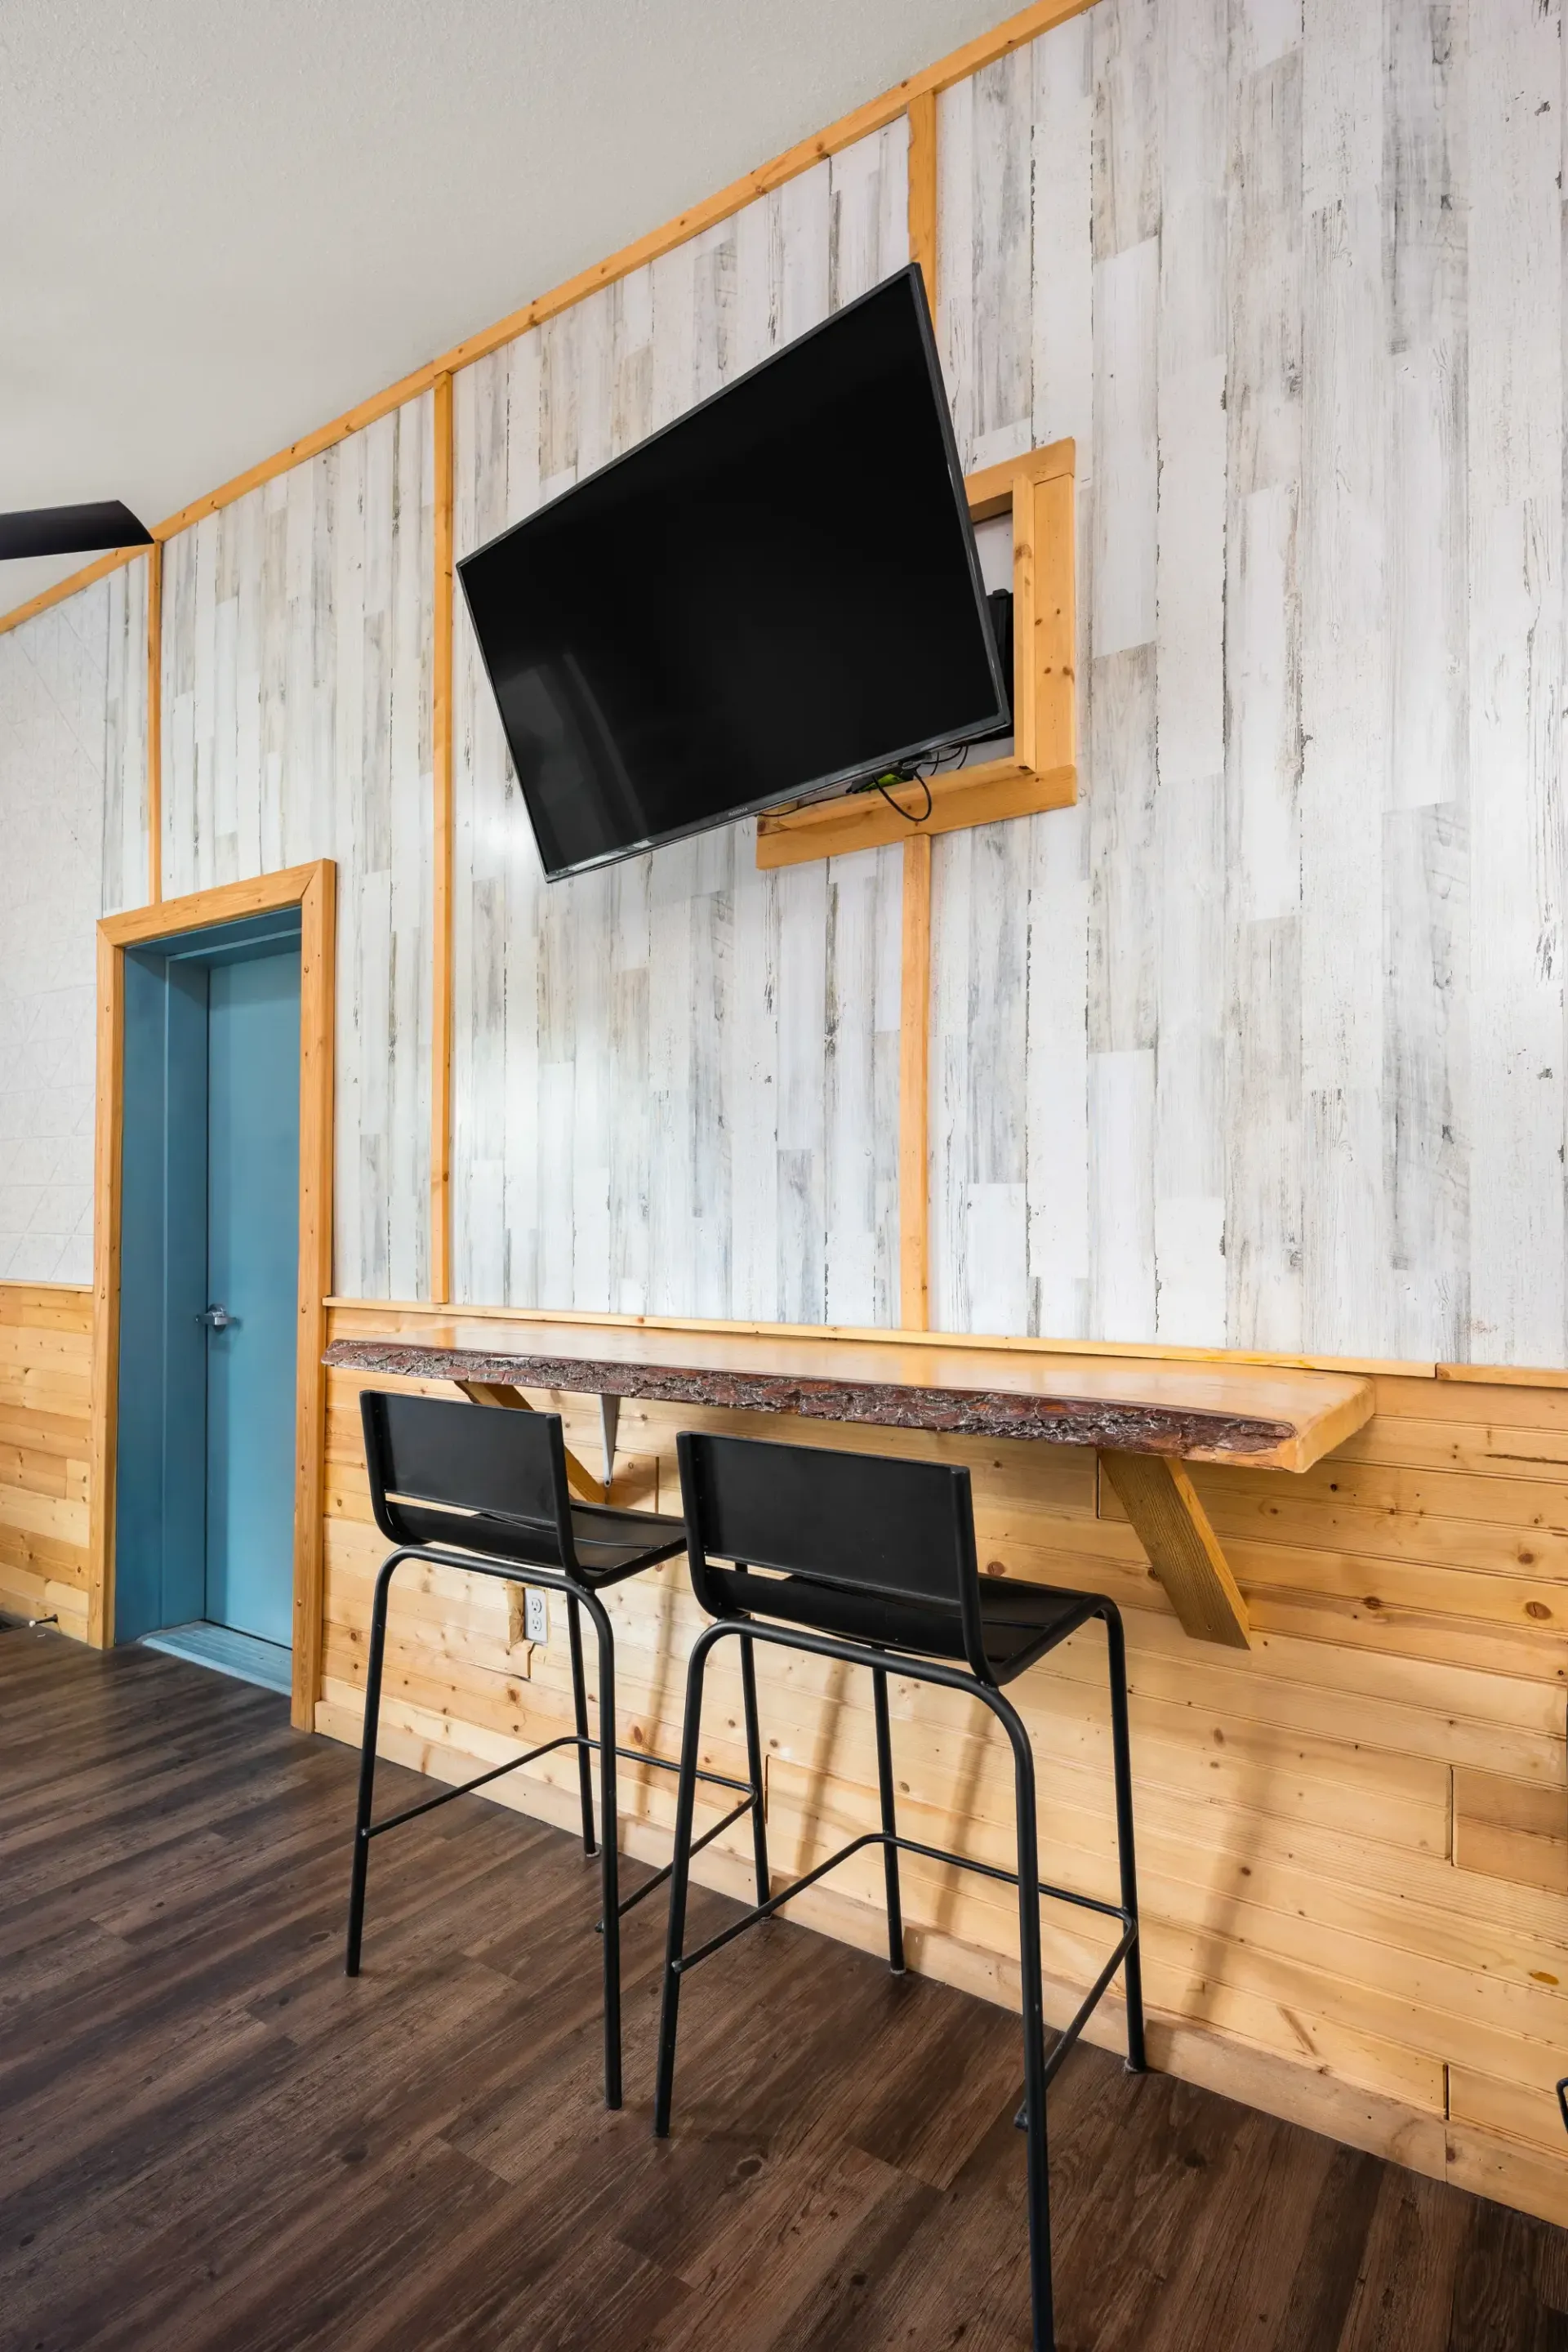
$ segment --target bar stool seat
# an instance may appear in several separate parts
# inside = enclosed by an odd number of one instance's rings
[[[608,1585],[666,1559],[685,1548],[684,1521],[658,1514],[569,1502],[569,1507],[574,1572],[589,1589]],[[398,1516],[408,1543],[435,1544],[503,1559],[525,1558],[534,1564],[564,1568],[557,1525],[521,1516],[428,1508],[398,1497]],[[454,1411],[489,1409],[455,1406]],[[535,1415],[534,1422],[559,1417]]]
[[[726,1591],[736,1608],[899,1652],[957,1659],[966,1657],[964,1625],[959,1607],[913,1605],[883,1596],[792,1576],[763,1576],[748,1569],[735,1569],[725,1577]],[[1100,1611],[1098,1596],[988,1578],[977,1581],[985,1657],[999,1679],[1012,1679]]]
[[[605,2104],[622,2104],[619,1919],[672,1874],[669,1864],[619,1898],[616,1761],[624,1754],[644,1768],[676,1771],[671,1760],[616,1744],[615,1637],[601,1595],[606,1589],[669,1558],[685,1545],[684,1521],[670,1516],[573,1502],[568,1489],[561,1417],[370,1389],[361,1398],[372,1506],[378,1527],[395,1547],[378,1574],[372,1607],[358,1802],[351,1876],[346,1973],[359,1974],[370,1844],[376,1836],[557,1750],[575,1751],[584,1853],[601,1856]],[[569,1635],[574,1727],[378,1822],[373,1819],[377,1738],[390,1590],[395,1571],[410,1559],[564,1595]],[[699,1777],[736,1800],[709,1837],[751,1811],[760,1825],[763,1774],[752,1685],[746,1687],[749,1780],[704,1770]],[[589,1616],[598,1641],[599,1736],[589,1734],[580,1612]],[[599,1759],[602,1822],[596,1840],[590,1758]]]

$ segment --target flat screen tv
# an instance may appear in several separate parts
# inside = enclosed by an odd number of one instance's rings
[[[990,622],[921,274],[913,266],[839,310],[826,321],[461,562],[458,572],[546,875],[555,879],[767,807],[914,763],[1005,724],[1009,699]]]

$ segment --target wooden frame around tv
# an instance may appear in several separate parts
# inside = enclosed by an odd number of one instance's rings
[[[978,522],[1011,511],[1014,530],[1014,751],[1009,757],[988,760],[931,780],[930,814],[924,812],[924,787],[895,792],[892,803],[875,791],[862,791],[759,818],[755,857],[759,868],[773,869],[860,849],[1071,805],[1077,798],[1075,531],[1075,444],[1069,439],[1047,445],[965,478],[970,514]]]

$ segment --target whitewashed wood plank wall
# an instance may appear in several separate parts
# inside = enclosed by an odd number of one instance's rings
[[[941,99],[941,339],[967,464],[1070,433],[1079,446],[1081,804],[937,844],[933,1016],[933,1312],[943,1326],[1501,1363],[1568,1363],[1563,962],[1563,72],[1559,0],[1108,0]],[[458,600],[456,702],[456,1268],[467,1299],[861,1322],[895,1318],[899,862],[896,849],[760,877],[748,825],[545,891]],[[325,851],[342,861],[338,1287],[416,1297],[427,1280],[430,413],[419,403],[184,534],[166,551],[164,872],[171,893]],[[459,552],[666,420],[905,258],[906,142],[900,123],[457,378]],[[137,565],[0,641],[0,887],[36,911],[0,984],[0,1185],[21,1185],[0,1212],[0,1272],[55,1177],[31,1142],[26,1001],[87,946],[90,907],[141,896],[140,769],[109,746],[141,742]],[[31,846],[67,738],[104,744],[74,854]],[[38,1231],[15,1265],[86,1267],[83,1236]]]
[[[897,1114],[901,853],[893,847],[776,874],[756,872],[753,826],[742,824],[586,877],[546,887],[465,612],[458,610],[456,668],[455,1269],[458,1297],[479,1302],[868,1324],[897,1320]],[[459,556],[717,388],[907,260],[907,128],[901,121],[459,375],[456,382],[457,548]],[[616,591],[634,601],[641,590],[631,562]]]
[[[145,792],[146,562],[141,558],[0,638],[0,1280],[86,1284],[90,1281],[95,1027],[95,925],[100,915],[142,902],[148,869]]]
[[[226,508],[166,543],[163,561],[163,888],[169,898],[325,856],[339,861],[336,1064],[335,1288],[350,1296],[419,1297],[428,1286],[431,1046],[431,724],[433,413],[426,395]]]
[[[1069,433],[1079,446],[1082,796],[1078,811],[943,840],[936,849],[934,1294],[942,1324],[1130,1339],[1547,1364],[1568,1360],[1564,1170],[1562,55],[1560,0],[1105,0],[941,100],[941,330],[960,439],[971,465]]]

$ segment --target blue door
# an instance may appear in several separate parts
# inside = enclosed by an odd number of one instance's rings
[[[205,1617],[212,1622],[286,1647],[292,1638],[299,1150],[300,961],[292,941],[277,951],[215,964],[210,972],[207,1036],[207,1230]]]

